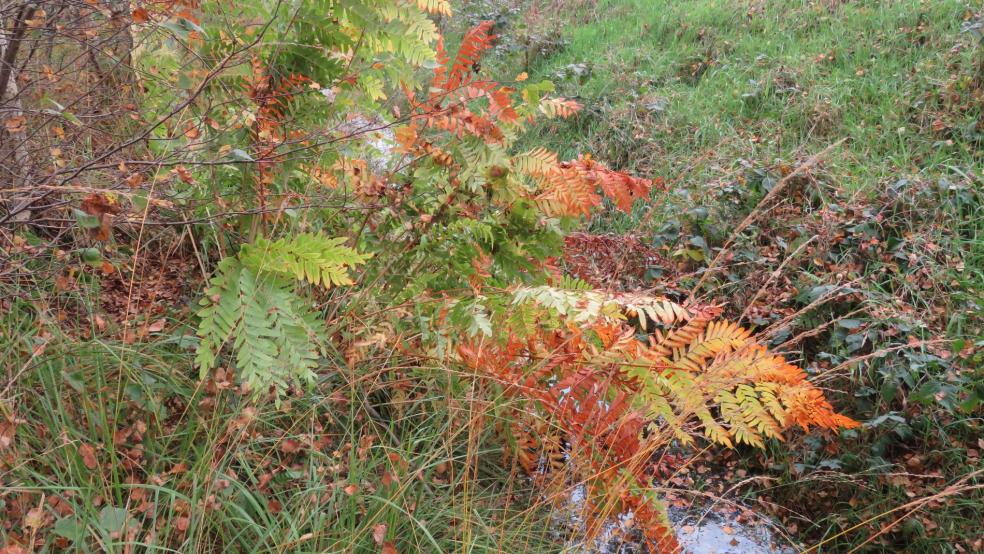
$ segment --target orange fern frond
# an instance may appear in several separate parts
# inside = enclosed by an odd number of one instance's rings
[[[582,105],[575,100],[562,98],[552,98],[548,97],[541,100],[538,106],[539,111],[546,116],[550,118],[560,117],[561,118],[568,118],[573,116],[582,109]]]
[[[434,76],[431,82],[431,88],[434,89],[444,88],[444,86],[447,81],[447,73],[450,60],[444,44],[443,34],[438,39],[435,49],[436,56],[435,57],[437,64],[434,70]]]
[[[482,53],[491,48],[496,36],[490,33],[495,21],[484,21],[473,27],[466,32],[453,62],[443,83],[439,83],[440,87],[448,91],[457,89],[468,81],[468,76],[472,72]]]
[[[597,193],[596,185],[581,178],[577,171],[568,166],[562,164],[549,171],[542,181],[545,186],[544,190],[537,195],[536,200],[543,211],[549,215],[560,216],[570,216],[587,215],[597,206],[601,204],[601,197]]]
[[[467,134],[495,142],[501,141],[503,137],[502,131],[488,118],[464,108],[459,108],[448,110],[432,115],[426,119],[426,124],[430,127],[444,130],[452,133],[459,137],[465,136]]]
[[[519,117],[517,112],[512,106],[512,94],[516,91],[510,87],[501,87],[488,94],[490,112],[493,116],[502,121],[509,122],[517,121]]]
[[[447,0],[416,0],[416,4],[419,9],[432,14],[451,16],[452,14],[451,3]]]
[[[654,184],[653,180],[634,177],[610,169],[600,163],[595,161],[587,154],[574,160],[557,164],[541,181],[545,189],[537,196],[537,201],[552,215],[584,215],[600,203],[599,190],[613,201],[620,210],[628,212],[635,200],[646,197]]]

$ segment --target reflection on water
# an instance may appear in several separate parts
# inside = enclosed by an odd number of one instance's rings
[[[769,522],[765,519],[753,522],[740,522],[738,509],[706,508],[700,509],[692,509],[670,508],[670,515],[676,529],[679,540],[686,550],[695,554],[783,554],[796,552],[788,543],[774,532]]]
[[[748,521],[748,511],[727,505],[715,504],[700,505],[696,502],[687,507],[670,507],[669,514],[679,540],[687,552],[695,554],[791,554],[797,551],[774,530],[774,526],[768,519],[756,516],[754,521]],[[569,544],[565,552],[575,554],[647,554],[648,550],[633,537],[636,533],[630,530],[631,514],[624,515],[611,523],[597,539],[587,542],[578,532],[583,531],[584,487],[573,487],[565,504],[553,514],[555,536]]]

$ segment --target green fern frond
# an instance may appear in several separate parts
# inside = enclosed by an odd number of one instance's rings
[[[269,272],[289,275],[293,278],[326,287],[354,284],[347,270],[363,263],[370,258],[372,254],[361,254],[349,247],[343,245],[347,239],[343,237],[330,238],[315,234],[306,233],[272,242],[263,238],[257,239],[254,244],[242,246],[239,257],[243,265],[257,272]]]
[[[222,259],[200,304],[198,334],[200,341],[195,356],[201,379],[216,365],[219,354],[227,344],[231,346],[240,378],[254,393],[259,394],[273,388],[280,397],[292,382],[310,383],[316,378],[313,370],[317,367],[324,341],[323,325],[308,303],[295,289],[295,281],[305,281],[326,287],[352,284],[348,269],[365,262],[370,257],[343,245],[345,238],[329,238],[313,234],[303,234],[271,242],[263,238],[242,247],[238,256]]]
[[[238,328],[243,315],[243,305],[239,282],[243,267],[236,258],[226,258],[221,261],[205,292],[205,297],[201,300],[198,315],[200,321],[197,333],[200,339],[196,354],[196,363],[202,378],[215,365],[217,354]]]

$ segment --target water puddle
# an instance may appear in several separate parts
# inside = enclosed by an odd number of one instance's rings
[[[697,500],[687,505],[681,502],[669,508],[670,519],[677,533],[678,540],[688,553],[697,554],[793,554],[798,551],[777,531],[777,527],[765,517],[754,514],[746,508],[732,503],[702,503]],[[576,487],[570,492],[567,503],[554,513],[555,535],[569,544],[565,552],[573,554],[649,554],[649,550],[637,539],[633,539],[633,532],[624,530],[632,516],[624,516],[609,525],[596,540],[588,541],[578,538],[578,530],[583,528],[584,488]]]
[[[792,554],[797,551],[775,532],[772,523],[759,516],[755,516],[753,522],[742,517],[743,511],[736,508],[706,508],[702,510],[677,508],[673,507],[670,511],[670,518],[676,528],[679,541],[686,550],[695,554]]]

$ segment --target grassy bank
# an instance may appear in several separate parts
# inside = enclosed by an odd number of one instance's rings
[[[840,391],[839,405],[866,424],[861,431],[775,444],[766,457],[745,453],[729,467],[760,476],[768,485],[743,487],[743,499],[780,518],[808,544],[822,543],[821,551],[960,552],[980,549],[982,445],[981,298],[984,282],[984,214],[982,198],[984,48],[979,45],[980,3],[957,1],[919,2],[755,2],[603,0],[521,4],[471,3],[471,17],[498,19],[503,35],[498,72],[511,75],[523,64],[532,79],[552,79],[563,94],[580,99],[585,109],[575,122],[543,126],[535,140],[571,155],[588,152],[642,175],[663,177],[668,191],[626,216],[613,210],[589,222],[592,232],[635,235],[659,257],[640,270],[645,286],[722,302],[809,369],[815,381]],[[963,488],[948,501],[932,497],[956,483]],[[592,252],[600,264],[611,263],[612,253]]]

